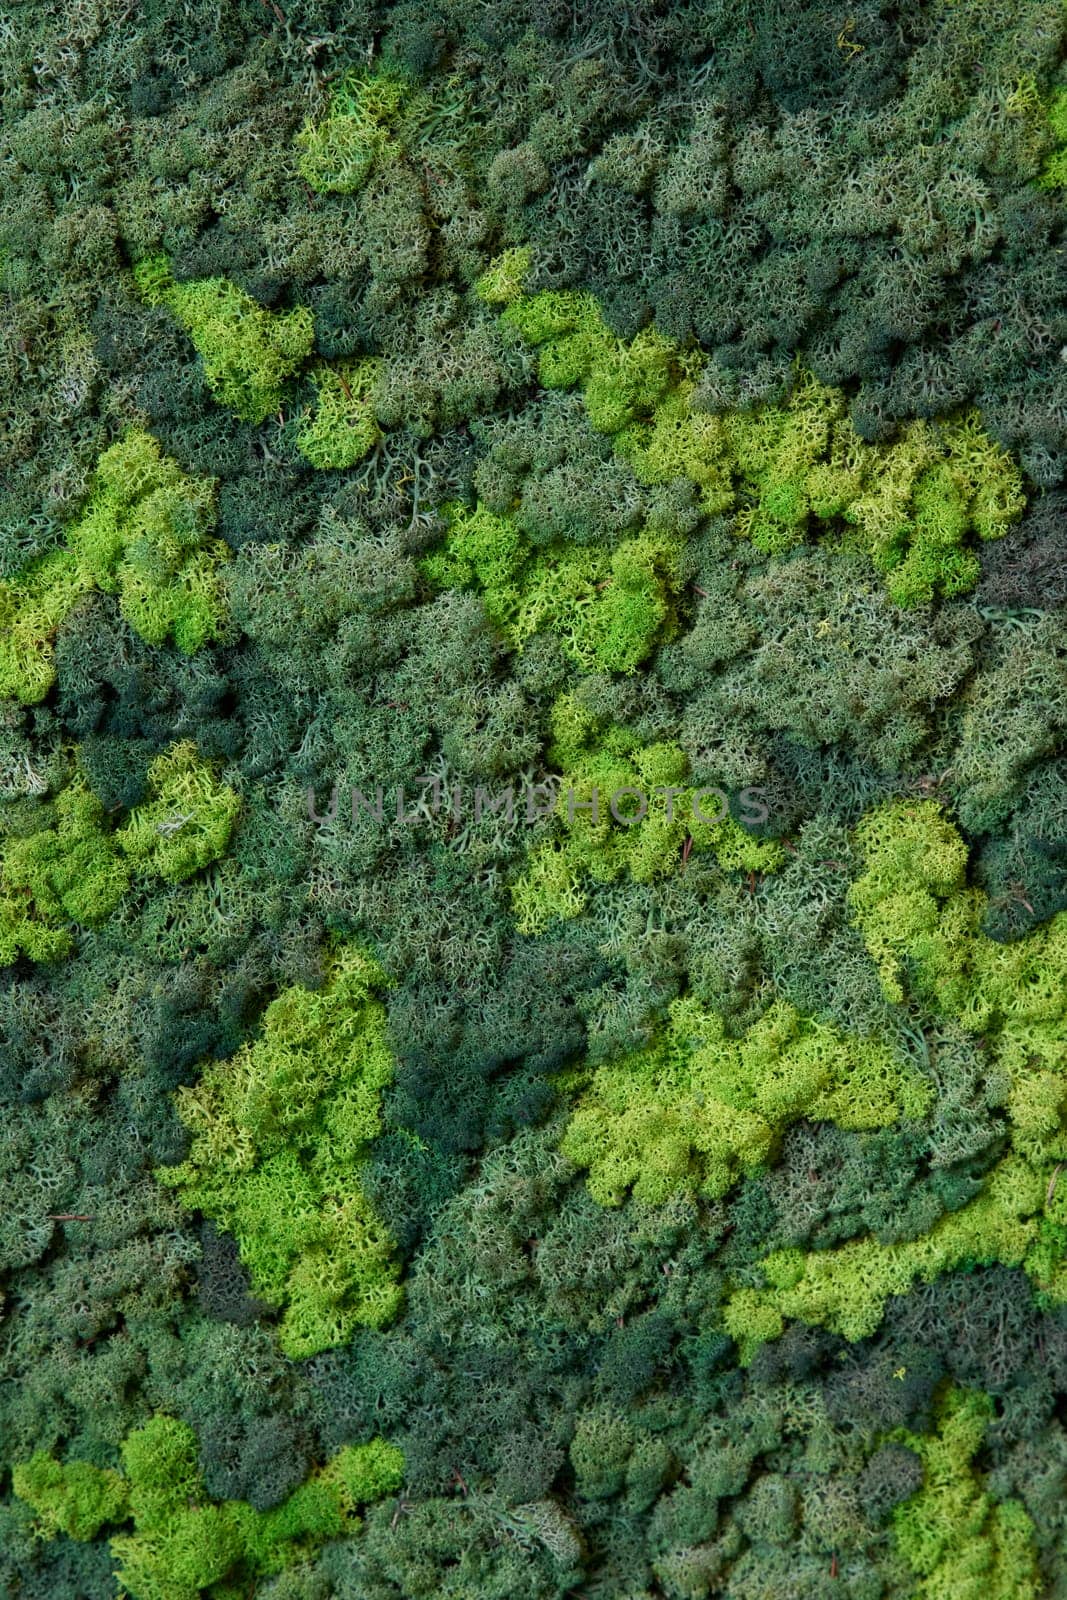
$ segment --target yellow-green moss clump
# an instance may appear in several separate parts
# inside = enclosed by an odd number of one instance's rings
[[[723,1018],[693,998],[673,1002],[665,1025],[650,1047],[592,1070],[580,1069],[565,1080],[583,1092],[561,1143],[563,1153],[587,1170],[590,1194],[603,1205],[618,1205],[630,1191],[636,1200],[657,1204],[682,1190],[720,1198],[737,1179],[772,1160],[782,1131],[798,1118],[830,1121],[845,1129],[867,1130],[886,1126],[902,1118],[922,1118],[932,1098],[929,1084],[876,1041],[848,1039],[829,1026],[801,1017],[790,1004],[779,1000],[740,1038],[728,1038]]]
[[[147,771],[149,798],[131,810],[125,823],[115,826],[77,768],[56,797],[43,826],[15,826],[0,817],[0,967],[23,955],[34,961],[55,960],[70,953],[74,944],[73,925],[86,927],[105,922],[134,881],[179,883],[223,856],[241,810],[240,796],[220,781],[191,741],[183,741],[153,760]]]
[[[1047,121],[1055,146],[1038,180],[1041,187],[1052,189],[1067,189],[1067,89],[1061,89],[1053,97],[1047,109]]]
[[[991,1076],[1001,1081],[1011,1149],[995,1167],[982,1193],[918,1239],[885,1245],[870,1236],[824,1252],[780,1251],[762,1261],[767,1287],[738,1289],[727,1304],[726,1325],[746,1353],[781,1332],[787,1316],[826,1326],[853,1340],[869,1336],[881,1321],[886,1300],[955,1268],[994,1263],[1025,1268],[1044,1304],[1067,1302],[1067,1192],[1054,1180],[1067,1155],[1067,914],[1061,913],[1017,943],[998,943],[980,931],[987,898],[966,883],[967,851],[963,839],[934,802],[901,800],[876,809],[856,830],[866,867],[849,891],[857,924],[879,971],[886,996],[897,1003],[913,995],[933,1011],[955,1019],[982,1040]]]
[[[99,457],[85,509],[68,533],[65,547],[40,559],[9,583],[0,583],[0,694],[31,704],[43,699],[55,681],[54,636],[78,598],[94,590],[116,594],[122,614],[138,635],[155,646],[172,638],[179,649],[190,654],[219,635],[227,615],[220,570],[228,555],[225,544],[211,536],[216,521],[215,480],[190,476],[162,452],[154,437],[140,429],[132,429]]]
[[[967,847],[935,802],[896,801],[873,812],[857,829],[856,838],[864,854],[865,869],[849,892],[857,923],[879,971],[886,997],[899,1002],[910,993],[934,1011],[952,1017],[984,1040],[990,1062],[1005,1078],[1014,1149],[1038,1167],[1067,1158],[1067,913],[1061,913],[1017,942],[997,942],[981,931],[988,901],[984,893],[966,883]]]
[[[381,363],[372,357],[331,367],[322,362],[311,373],[317,396],[314,410],[303,420],[297,436],[298,448],[315,468],[345,468],[362,459],[381,436],[372,401],[372,390]]]
[[[353,193],[364,186],[378,158],[386,148],[402,108],[412,89],[408,80],[399,73],[382,70],[372,73],[352,73],[333,89],[327,114],[316,123],[308,119],[296,137],[299,170],[307,183],[319,193]]]
[[[733,514],[736,533],[767,554],[781,554],[812,537],[834,535],[865,550],[885,578],[890,595],[905,607],[972,589],[979,575],[978,556],[967,541],[999,538],[1020,514],[1025,504],[1021,477],[1010,456],[985,434],[976,411],[941,423],[912,422],[892,444],[868,444],[849,422],[847,396],[800,370],[786,403],[718,414],[700,408],[699,383],[704,362],[699,352],[681,350],[650,327],[626,343],[611,333],[590,293],[569,290],[510,296],[501,319],[538,350],[540,381],[553,389],[581,386],[592,427],[610,435],[641,481],[652,486],[682,476],[697,484],[708,512]]]
[[[527,866],[511,888],[517,926],[524,933],[541,932],[553,918],[575,917],[585,908],[592,885],[627,879],[645,884],[682,870],[690,852],[712,851],[722,870],[750,873],[776,871],[786,856],[779,841],[758,838],[725,810],[722,791],[702,789],[688,781],[688,760],[679,746],[668,741],[642,746],[637,736],[621,725],[609,725],[588,711],[573,694],[563,694],[553,708],[548,761],[561,772],[551,835],[532,847]],[[758,798],[753,790],[751,819],[759,818]]]
[[[325,987],[315,992],[297,985],[284,991],[266,1009],[258,1036],[229,1061],[208,1063],[196,1085],[178,1090],[178,1111],[194,1138],[184,1163],[156,1171],[160,1181],[178,1190],[184,1204],[207,1214],[235,1237],[257,1296],[284,1309],[279,1340],[287,1355],[300,1358],[348,1341],[359,1326],[381,1327],[395,1315],[401,1296],[393,1245],[361,1187],[359,1172],[368,1145],[381,1128],[380,1096],[394,1074],[384,1008],[373,993],[385,980],[376,965],[357,949],[346,949],[334,959]]]
[[[271,312],[223,276],[178,283],[173,278],[166,256],[154,256],[141,261],[134,270],[137,283],[148,304],[165,306],[187,332],[202,362],[206,381],[214,397],[244,421],[257,424],[280,407],[285,383],[301,370],[312,349],[314,338],[313,313],[303,306],[286,313]]]
[[[992,1400],[986,1394],[951,1387],[938,1397],[935,1433],[917,1434],[898,1429],[890,1438],[916,1452],[922,1461],[925,1482],[920,1490],[894,1509],[891,1524],[896,1548],[918,1580],[913,1600],[1034,1600],[1045,1591],[1036,1560],[1033,1525],[1021,1500],[993,1500],[974,1461],[995,1414]]]
[[[44,1538],[61,1534],[86,1542],[107,1529],[118,1582],[131,1600],[197,1600],[205,1593],[221,1596],[247,1593],[260,1581],[312,1557],[329,1540],[359,1534],[361,1522],[357,1509],[396,1491],[404,1475],[403,1452],[380,1438],[342,1449],[273,1508],[261,1512],[242,1500],[211,1501],[198,1465],[198,1442],[192,1427],[179,1419],[159,1412],[125,1438],[121,1451],[122,1470],[104,1469],[80,1460],[61,1463],[44,1451],[13,1467],[13,1492],[32,1507]]]
[[[683,585],[678,536],[645,530],[611,548],[561,543],[534,547],[513,516],[496,514],[480,504],[472,510],[449,507],[449,525],[443,549],[422,559],[423,572],[437,588],[477,589],[483,598],[487,614],[512,649],[520,650],[534,634],[544,631],[556,635],[569,659],[585,669],[632,673],[649,657],[659,639],[674,630],[674,605]]]

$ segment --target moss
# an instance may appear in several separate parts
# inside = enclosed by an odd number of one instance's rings
[[[135,427],[98,457],[85,509],[68,531],[65,547],[35,562],[10,584],[0,584],[0,615],[5,625],[0,638],[0,692],[30,704],[42,701],[55,682],[53,639],[80,596],[96,590],[117,594],[121,613],[140,637],[157,646],[172,638],[180,650],[191,654],[221,634],[226,610],[220,569],[229,555],[221,541],[210,537],[216,521],[215,480],[190,476],[162,452],[154,437]]]
[[[22,1600],[145,1599],[559,1600],[561,1595],[750,1600],[1031,1592],[1034,1543],[1047,1589],[1064,1586],[1067,1207],[1062,991],[1063,592],[1062,189],[1057,189],[1062,0],[892,5],[574,5],[506,0],[140,8],[116,29],[106,8],[26,2],[0,35],[3,144],[0,473],[0,945],[0,1210],[2,1467],[37,1462],[41,1506],[0,1496],[0,1592]],[[530,825],[469,801],[544,778],[557,814]],[[961,1439],[939,1401],[946,1378],[989,1392],[993,1414]],[[386,791],[385,811],[322,819],[333,785]],[[943,797],[936,821],[881,816],[886,795]],[[703,821],[691,803],[713,782],[731,795],[731,820]],[[391,987],[339,972],[354,948],[372,948]],[[772,818],[749,829],[740,785],[761,784]],[[156,482],[146,429],[186,481]],[[906,1530],[885,1521],[920,1486]],[[190,1154],[188,1184],[155,1181]]]
[[[0,965],[12,963],[20,952],[34,961],[51,961],[70,953],[75,943],[71,924],[88,928],[107,921],[136,879],[179,883],[220,858],[226,851],[242,804],[236,792],[218,782],[191,742],[186,740],[152,761],[147,772],[149,798],[131,810],[125,824],[115,827],[78,766],[58,793],[51,812],[42,818],[44,826],[0,834]]]
[[[403,1478],[403,1453],[381,1438],[344,1448],[271,1510],[259,1511],[241,1500],[211,1504],[198,1463],[198,1441],[189,1424],[159,1412],[123,1440],[121,1473],[76,1460],[61,1464],[43,1451],[13,1469],[14,1492],[32,1507],[46,1537],[62,1531],[77,1540],[89,1540],[108,1527],[117,1580],[132,1600],[197,1600],[203,1593],[238,1593],[240,1585],[265,1579],[313,1556],[329,1540],[359,1533],[359,1509],[397,1490]],[[131,1522],[132,1532],[120,1531]]]
[[[846,396],[799,369],[785,404],[715,412],[700,407],[703,358],[646,328],[627,343],[611,334],[592,295],[577,291],[546,291],[510,300],[501,321],[537,350],[540,379],[548,388],[581,386],[591,425],[609,435],[644,484],[660,484],[682,475],[698,485],[708,512],[733,514],[735,532],[767,556],[783,555],[812,535],[841,538],[862,548],[885,575],[889,594],[903,608],[973,589],[981,569],[968,537],[1001,538],[1025,506],[1021,476],[1008,454],[985,434],[976,411],[940,424],[913,421],[892,444],[866,444],[850,422]]]
[[[241,808],[239,795],[218,781],[191,741],[183,741],[150,763],[147,776],[150,798],[133,810],[128,822],[116,833],[117,843],[137,871],[154,874],[171,883],[179,883],[224,855]]]
[[[581,1095],[560,1146],[565,1155],[588,1172],[589,1191],[600,1204],[618,1205],[631,1190],[635,1200],[660,1205],[673,1193],[691,1191],[718,1199],[745,1173],[773,1161],[782,1131],[794,1119],[828,1120],[846,1129],[867,1130],[888,1125],[901,1117],[920,1119],[931,1103],[929,1085],[874,1040],[850,1041],[827,1026],[801,1018],[789,1004],[778,1000],[741,1038],[729,1038],[722,1017],[689,999],[674,1002],[659,1037],[646,1050],[596,1067]]]
[[[12,1472],[12,1486],[15,1494],[33,1507],[44,1533],[51,1538],[61,1532],[76,1540],[93,1540],[105,1525],[124,1522],[128,1514],[128,1488],[120,1474],[110,1469],[102,1469],[87,1462],[74,1461],[63,1465],[43,1451],[35,1454],[29,1461],[16,1464]]]
[[[1015,1147],[1037,1165],[1067,1158],[1067,1135],[1061,1121],[1067,1098],[1058,1088],[1058,1077],[1067,1070],[1067,917],[1062,912],[1012,945],[995,941],[983,931],[987,910],[987,895],[966,883],[968,852],[963,839],[933,801],[899,802],[876,809],[856,830],[866,867],[849,891],[857,924],[878,967],[887,997],[900,1002],[910,990],[934,1011],[947,1014],[984,1039],[990,1058],[1011,1086],[1008,1101]]]
[[[55,634],[78,599],[91,586],[88,574],[80,570],[69,550],[63,549],[39,559],[9,583],[0,583],[0,696],[14,698],[27,705],[45,699],[55,680],[53,645]]]
[[[1038,180],[1040,187],[1056,190],[1067,187],[1067,89],[1060,89],[1052,98],[1047,110],[1047,123],[1055,146],[1048,158]]]
[[[888,1245],[869,1237],[829,1251],[789,1252],[763,1259],[768,1288],[737,1290],[727,1307],[726,1325],[748,1354],[763,1340],[780,1336],[786,1316],[824,1325],[854,1340],[874,1333],[889,1299],[956,1268],[992,1262],[1024,1266],[1045,1304],[1067,1301],[1067,1209],[1054,1180],[1067,1156],[1067,918],[1061,914],[1014,945],[998,944],[981,931],[986,897],[966,884],[967,849],[959,834],[932,801],[892,801],[867,816],[856,831],[865,865],[848,896],[888,998],[899,1004],[912,992],[934,1011],[947,1014],[981,1037],[991,1078],[1000,1085],[1012,1145],[975,1199],[917,1239]]]
[[[995,1412],[991,1399],[980,1392],[950,1388],[939,1397],[935,1433],[921,1436],[901,1429],[892,1439],[916,1452],[922,1461],[925,1482],[919,1491],[893,1510],[892,1531],[896,1547],[917,1579],[916,1600],[1036,1600],[1044,1588],[1037,1564],[1033,1523],[1019,1499],[994,1500],[975,1461]]]
[[[1018,1157],[1010,1156],[996,1168],[985,1193],[956,1212],[944,1216],[930,1232],[914,1240],[886,1245],[869,1236],[826,1251],[780,1251],[764,1258],[760,1265],[767,1281],[765,1288],[736,1288],[729,1296],[724,1309],[724,1326],[739,1345],[741,1362],[747,1362],[763,1342],[781,1337],[787,1317],[827,1328],[854,1342],[871,1336],[880,1325],[890,1296],[907,1295],[918,1282],[928,1283],[953,1270],[996,1262],[1013,1267],[1023,1264],[1037,1239],[1042,1190],[1040,1178]]]
[[[400,112],[412,89],[406,77],[393,71],[381,70],[369,74],[351,73],[332,91],[327,115],[318,121],[306,120],[296,139],[299,169],[306,182],[318,193],[353,193],[364,186],[376,162],[387,147]]]
[[[7,840],[0,855],[0,883],[10,906],[20,894],[26,896],[22,918],[10,929],[7,950],[0,944],[0,959],[13,960],[13,949],[21,943],[31,957],[35,924],[52,925],[56,938],[69,947],[69,935],[59,930],[68,922],[90,925],[106,920],[129,886],[130,870],[113,834],[106,828],[104,809],[79,774],[58,795],[55,808],[57,826]]]
[[[574,695],[566,692],[556,701],[551,716],[552,742],[547,753],[550,763],[563,769],[556,790],[552,833],[531,848],[527,864],[511,888],[517,925],[524,934],[542,932],[552,920],[573,918],[584,909],[592,885],[619,882],[650,883],[683,872],[690,853],[711,852],[723,871],[751,874],[777,871],[786,857],[783,847],[774,840],[758,838],[729,811],[724,791],[700,787],[689,782],[689,762],[679,746],[667,740],[644,746],[626,729],[589,713]],[[758,817],[758,795],[744,790],[740,800],[753,803],[745,817]]]
[[[618,544],[614,550],[560,543],[536,548],[509,515],[498,515],[479,503],[472,511],[451,507],[444,548],[422,559],[422,571],[436,587],[476,588],[482,593],[487,614],[512,649],[522,649],[537,633],[548,632],[558,637],[568,657],[579,666],[633,674],[675,625],[675,609],[682,585],[679,544],[675,536],[647,530]]]
[[[314,411],[302,422],[297,438],[298,447],[313,467],[341,469],[351,466],[366,456],[381,436],[373,404],[373,391],[380,364],[376,359],[370,358],[361,361],[342,363],[333,368],[323,364],[313,370],[312,377],[317,393]]]
[[[312,350],[314,335],[312,312],[303,306],[287,313],[272,313],[223,276],[176,283],[165,257],[151,257],[138,262],[133,275],[148,304],[165,306],[187,332],[202,361],[206,383],[217,400],[243,420],[257,425],[280,408],[285,383],[301,369]]]
[[[337,955],[326,987],[319,994],[295,985],[268,1005],[259,1035],[230,1062],[206,1066],[196,1086],[179,1092],[177,1109],[194,1137],[188,1156],[179,1166],[158,1169],[159,1181],[178,1189],[184,1204],[202,1211],[234,1234],[257,1295],[284,1310],[279,1339],[291,1357],[306,1356],[348,1341],[358,1327],[385,1325],[395,1314],[401,1301],[393,1245],[361,1186],[360,1171],[369,1145],[381,1128],[380,1095],[394,1074],[383,1009],[372,993],[384,980],[373,962],[353,948]]]
[[[531,266],[531,252],[528,246],[515,246],[495,258],[488,269],[476,282],[474,287],[476,296],[486,304],[492,306],[506,306],[518,300],[524,291],[525,280]]]

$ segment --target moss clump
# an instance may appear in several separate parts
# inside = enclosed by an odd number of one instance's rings
[[[569,659],[583,668],[632,673],[648,658],[660,638],[674,629],[676,601],[682,586],[678,537],[647,529],[609,549],[560,543],[536,548],[512,518],[479,505],[471,511],[452,506],[444,548],[423,559],[422,570],[436,587],[474,588],[482,594],[488,616],[513,649],[521,649],[537,632],[549,632],[558,637]]]
[[[280,408],[285,383],[300,370],[314,347],[313,313],[303,306],[286,313],[271,313],[224,276],[179,283],[174,280],[165,256],[144,259],[134,270],[138,286],[149,304],[166,306],[189,335],[202,361],[206,381],[215,398],[245,421],[256,425]]]
[[[982,1039],[991,1078],[1001,1089],[1012,1150],[994,1168],[979,1196],[917,1239],[888,1245],[866,1237],[829,1251],[780,1251],[761,1262],[769,1286],[737,1290],[727,1307],[726,1324],[745,1352],[781,1333],[786,1316],[826,1326],[855,1341],[876,1330],[888,1299],[956,1268],[996,1262],[1025,1268],[1045,1305],[1067,1302],[1067,1202],[1055,1180],[1067,1154],[1067,914],[1012,944],[997,943],[981,931],[987,897],[966,885],[967,847],[934,802],[893,801],[874,810],[855,831],[866,866],[849,891],[856,921],[879,971],[887,998],[898,1003],[913,995],[936,1013],[953,1017]]]
[[[316,123],[308,119],[296,137],[299,171],[309,185],[319,193],[353,193],[364,186],[378,158],[389,144],[396,121],[412,89],[404,75],[384,70],[369,74],[351,74],[333,90],[327,115]]]
[[[396,1491],[403,1479],[404,1463],[402,1452],[379,1437],[361,1445],[347,1446],[272,1509],[260,1512],[241,1500],[211,1503],[198,1464],[198,1443],[191,1426],[176,1418],[158,1412],[123,1441],[121,1473],[76,1460],[61,1464],[43,1451],[13,1468],[13,1491],[33,1508],[46,1537],[62,1532],[82,1542],[111,1526],[110,1549],[117,1563],[116,1578],[132,1600],[198,1600],[202,1594],[238,1594],[246,1586],[312,1557],[329,1540],[359,1534],[358,1508]],[[132,1522],[132,1532],[120,1531]]]
[[[975,1462],[995,1413],[992,1400],[984,1393],[951,1387],[938,1398],[936,1432],[918,1435],[901,1429],[891,1439],[916,1452],[923,1463],[923,1488],[892,1511],[892,1530],[897,1549],[918,1579],[914,1600],[1035,1600],[1045,1589],[1037,1566],[1033,1524],[1021,1500],[994,1501]]]
[[[672,1003],[666,1025],[650,1047],[576,1077],[587,1083],[561,1143],[562,1152],[587,1171],[590,1194],[602,1204],[619,1205],[629,1190],[635,1199],[658,1205],[680,1190],[720,1198],[741,1175],[772,1161],[781,1131],[795,1119],[828,1120],[845,1129],[866,1130],[886,1126],[901,1117],[921,1118],[931,1099],[929,1086],[878,1042],[847,1039],[828,1026],[802,1018],[788,1003],[779,1000],[740,1038],[729,1038],[723,1018],[690,998]]]
[[[225,853],[241,808],[240,798],[232,789],[220,783],[190,741],[183,741],[153,761],[148,768],[149,800],[133,810],[127,823],[117,833],[117,843],[136,870],[157,876],[169,883],[179,883],[219,858]]]
[[[214,479],[187,476],[146,431],[134,427],[102,454],[96,466],[86,507],[68,532],[66,546],[31,565],[11,583],[0,585],[0,693],[33,704],[43,699],[55,681],[53,638],[79,597],[94,590],[117,594],[121,612],[139,637],[156,646],[172,638],[180,650],[190,654],[220,635],[227,615],[220,570],[228,554],[222,542],[212,537],[216,516]]]
[[[88,927],[107,921],[135,878],[180,883],[220,858],[226,851],[242,806],[240,797],[217,778],[191,741],[183,741],[153,760],[148,769],[149,798],[131,810],[125,823],[115,828],[79,768],[59,792],[43,826],[21,830],[0,830],[0,966],[14,961],[21,952],[34,961],[50,961],[69,954],[75,944],[71,924]]]
[[[361,460],[381,437],[373,403],[372,393],[381,362],[372,358],[331,367],[321,363],[311,374],[317,393],[314,411],[302,422],[297,438],[298,448],[315,468],[345,468]]]
[[[548,762],[561,770],[552,834],[532,847],[526,867],[511,889],[518,928],[525,933],[542,932],[554,918],[576,917],[584,908],[592,884],[625,881],[650,883],[682,871],[690,853],[711,851],[724,872],[771,873],[782,865],[786,852],[776,840],[759,838],[730,813],[720,790],[699,788],[688,781],[689,763],[681,748],[668,740],[643,746],[631,731],[590,713],[575,695],[565,693],[556,702],[551,717],[552,740],[548,750]],[[758,818],[756,793],[741,792],[754,803],[747,816]]]
[[[358,1327],[385,1325],[396,1313],[401,1295],[392,1243],[365,1194],[358,1175],[369,1144],[381,1128],[380,1096],[394,1074],[383,1006],[372,993],[384,980],[374,962],[353,948],[338,955],[322,991],[293,986],[267,1006],[259,1036],[228,1062],[207,1064],[197,1085],[178,1091],[178,1111],[194,1137],[185,1162],[156,1172],[160,1181],[178,1190],[185,1205],[201,1210],[234,1235],[258,1296],[284,1309],[279,1338],[287,1355],[300,1358],[348,1341]]]
[[[610,332],[593,297],[580,290],[512,297],[501,320],[537,349],[541,382],[552,388],[581,387],[592,427],[610,435],[641,481],[652,486],[683,476],[698,485],[707,511],[733,514],[735,531],[767,555],[783,554],[813,535],[835,536],[864,550],[884,576],[889,593],[904,608],[971,590],[979,575],[979,560],[967,540],[1000,538],[1025,507],[1021,477],[1011,458],[984,433],[977,411],[942,423],[912,422],[889,444],[867,444],[851,425],[846,395],[800,370],[784,403],[718,413],[703,408],[700,381],[705,362],[699,352],[683,351],[650,328],[625,343]]]

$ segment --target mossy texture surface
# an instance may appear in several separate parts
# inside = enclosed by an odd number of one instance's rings
[[[1067,1593],[1067,232],[1067,14],[1061,0],[866,0],[838,11],[809,0],[154,0],[139,8],[26,0],[0,23],[0,1594],[22,1600],[1049,1600]]]

